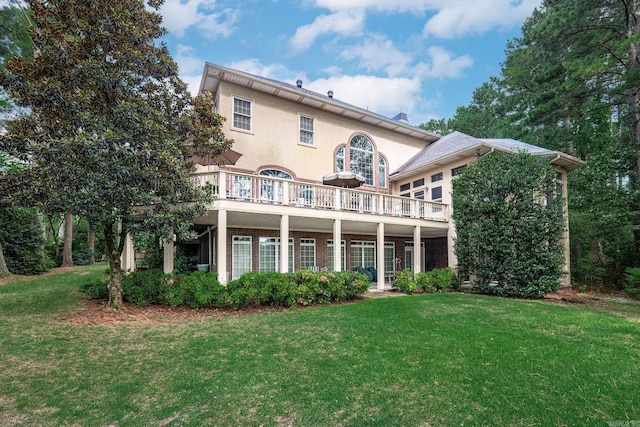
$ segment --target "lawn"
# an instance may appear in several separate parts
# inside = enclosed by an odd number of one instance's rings
[[[640,304],[612,304],[613,310],[583,306],[565,306],[454,293],[367,299],[355,303],[243,316],[201,316],[193,320],[153,323],[73,326],[63,319],[82,307],[82,297],[76,290],[81,281],[107,273],[105,264],[0,285],[0,426],[24,425],[133,426],[241,425],[348,426],[541,426],[640,425]]]

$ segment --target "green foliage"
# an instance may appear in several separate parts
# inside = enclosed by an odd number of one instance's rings
[[[29,275],[40,274],[53,267],[53,262],[45,255],[44,248],[42,223],[36,210],[29,208],[0,208],[0,241],[7,266],[10,272],[17,274]]]
[[[165,289],[163,285],[167,279],[161,270],[148,270],[139,272],[132,272],[123,276],[122,282],[123,292],[123,300],[140,306],[144,306],[156,304],[163,304],[166,300],[166,296],[164,295]]]
[[[635,298],[640,298],[640,268],[627,268],[625,271],[625,283],[624,292],[629,295]]]
[[[174,306],[186,305],[193,308],[212,306],[220,307],[224,306],[225,300],[226,289],[223,285],[219,283],[217,273],[213,272],[194,271],[193,273],[162,277],[162,283],[164,302],[169,305]]]
[[[328,272],[316,273],[309,270],[303,270],[293,273],[263,272],[251,272],[243,274],[239,279],[229,282],[226,286],[219,283],[217,273],[196,271],[189,274],[163,274],[161,270],[151,269],[143,271],[135,272],[123,276],[123,300],[141,306],[156,304],[175,306],[188,306],[193,308],[213,307],[238,309],[261,306],[294,307],[343,301],[352,299],[368,291],[370,284],[366,276],[356,272]],[[93,281],[81,284],[80,291],[93,298],[108,298],[106,283]]]
[[[404,269],[404,270],[397,272],[396,278],[394,282],[394,286],[398,288],[402,292],[409,294],[413,293],[418,289],[418,285],[412,271],[408,269]]]
[[[124,236],[134,229],[150,230],[163,239],[190,235],[191,220],[204,212],[212,194],[207,188],[197,187],[188,179],[193,165],[188,158],[193,154],[215,156],[231,146],[221,130],[224,118],[214,112],[214,101],[208,92],[192,99],[185,83],[178,77],[178,70],[165,45],[157,41],[165,34],[158,10],[162,2],[132,0],[87,2],[78,0],[29,1],[34,31],[30,33],[38,50],[36,57],[30,59],[12,58],[0,72],[0,85],[18,105],[28,108],[30,113],[10,120],[6,125],[7,132],[0,137],[0,150],[33,166],[23,173],[5,173],[0,180],[0,195],[22,205],[38,204],[46,213],[72,212],[91,221],[104,234],[105,252],[111,265],[113,292],[110,301],[116,307],[120,301],[120,258]],[[153,206],[141,212],[134,222],[134,206]]]
[[[463,276],[469,276],[476,288],[485,293],[530,298],[538,298],[557,289],[562,272],[563,258],[562,233],[564,228],[562,195],[556,194],[556,173],[551,167],[547,158],[522,152],[515,154],[501,154],[485,156],[465,169],[463,173],[454,180],[452,197],[457,236],[454,247]]]
[[[421,272],[416,274],[415,277],[418,289],[422,289],[425,293],[444,292],[455,286],[455,276],[450,268],[440,268],[438,269],[434,269],[427,272]]]

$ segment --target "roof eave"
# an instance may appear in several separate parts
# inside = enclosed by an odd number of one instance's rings
[[[329,97],[291,89],[284,85],[279,85],[251,74],[206,62],[200,86],[200,92],[205,90],[215,93],[219,87],[220,81],[226,81],[231,83],[240,84],[268,94],[314,107],[323,110],[399,133],[428,142],[436,141],[440,136],[402,122],[397,121],[355,106],[335,101]],[[245,81],[239,83],[238,79]]]

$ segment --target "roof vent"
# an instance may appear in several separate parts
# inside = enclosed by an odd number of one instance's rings
[[[296,81],[296,85],[298,88],[302,88],[303,81],[299,79]]]
[[[331,90],[330,89],[327,93],[327,94],[329,98],[333,98],[334,92]]]
[[[400,113],[399,113],[391,119],[402,123],[409,124],[408,118],[406,114],[407,113],[402,112]]]

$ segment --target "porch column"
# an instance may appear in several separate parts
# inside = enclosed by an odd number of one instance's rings
[[[342,250],[341,247],[341,219],[335,219],[333,225],[333,241],[334,243],[333,248],[334,260],[333,271],[341,271]]]
[[[289,215],[282,215],[280,222],[280,272],[284,273],[288,272],[289,260],[289,248],[288,244],[289,236]]]
[[[421,272],[421,264],[422,264],[421,260],[422,256],[421,243],[421,231],[420,226],[414,226],[414,233],[413,240],[414,248],[413,257],[414,273],[418,273]]]
[[[125,240],[123,250],[121,256],[121,268],[126,272],[130,272],[135,271],[135,253],[132,240],[131,233],[126,233]]]
[[[455,272],[458,264],[457,258],[455,254],[454,247],[455,245],[454,240],[456,236],[455,226],[453,222],[450,220],[448,229],[447,234],[447,239],[448,261],[448,267],[452,268]]]
[[[376,265],[377,272],[377,276],[376,287],[380,290],[384,289],[385,270],[384,269],[384,254],[385,228],[384,223],[380,222],[377,227],[377,267]]]
[[[175,244],[174,246],[175,234],[170,241],[163,241],[163,271],[165,274],[169,274],[173,272],[174,268],[174,254]]]
[[[221,284],[225,284],[228,282],[227,261],[227,211],[221,208],[218,212],[217,242],[217,259],[216,261],[217,265],[218,279]]]
[[[213,249],[211,228],[209,225],[207,228],[207,234],[208,254],[208,259],[207,261],[210,267],[209,267],[212,272],[211,267],[214,263],[213,256]]]

